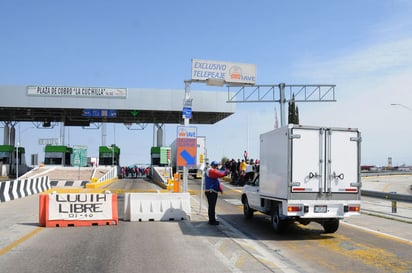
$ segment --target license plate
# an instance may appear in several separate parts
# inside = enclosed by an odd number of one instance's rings
[[[315,205],[314,208],[314,213],[326,213],[327,211],[327,206],[325,205]]]

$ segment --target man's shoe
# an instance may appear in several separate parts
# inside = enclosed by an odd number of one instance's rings
[[[209,221],[209,224],[212,225],[218,225],[221,223],[218,221]]]

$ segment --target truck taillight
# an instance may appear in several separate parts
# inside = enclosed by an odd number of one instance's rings
[[[360,212],[360,205],[348,205],[350,206],[345,206],[344,208],[344,212]]]
[[[302,210],[301,206],[288,206],[288,212],[298,212]]]

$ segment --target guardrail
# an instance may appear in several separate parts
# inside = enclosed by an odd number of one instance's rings
[[[363,171],[360,173],[362,177],[374,176],[378,176],[403,175],[412,175],[412,172],[410,171],[386,171],[376,172],[368,171],[370,172],[364,171]]]
[[[394,201],[398,201],[412,203],[412,195],[398,194],[395,192],[382,192],[366,190],[361,190],[361,195],[364,196],[383,199]]]
[[[91,179],[90,183],[86,184],[85,187],[88,188],[96,188],[101,187],[107,184],[112,182],[117,179],[118,179],[118,171],[119,167],[117,166],[115,166],[111,168],[105,175],[98,179],[94,178]]]

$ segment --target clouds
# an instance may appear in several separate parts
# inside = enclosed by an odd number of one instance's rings
[[[377,44],[373,44],[365,45],[361,48],[359,48],[352,52],[332,58],[324,59],[324,57],[313,58],[309,58],[301,62],[296,64],[297,74],[299,78],[305,78],[312,81],[317,80],[331,81],[343,83],[361,79],[386,76],[392,76],[396,74],[403,73],[403,71],[411,69],[412,59],[412,38],[408,38]]]
[[[298,65],[301,77],[311,81],[322,80],[337,83],[337,102],[317,107],[306,105],[300,110],[302,122],[317,123],[325,123],[338,126],[345,126],[358,127],[362,132],[364,141],[362,145],[363,163],[385,165],[388,156],[392,156],[396,163],[412,164],[412,147],[409,140],[412,135],[412,112],[404,108],[391,106],[390,103],[399,103],[412,107],[412,55],[411,51],[412,45],[412,38],[407,37],[396,40],[366,45],[350,53],[329,60],[310,60]]]
[[[359,128],[363,136],[362,151],[362,164],[386,165],[388,157],[392,157],[395,164],[412,164],[412,146],[410,142],[412,134],[412,111],[401,107],[391,106],[391,103],[401,103],[412,107],[412,54],[410,50],[412,46],[412,38],[407,38],[378,43],[366,44],[352,51],[328,59],[322,58],[306,60],[295,64],[296,69],[292,72],[295,78],[303,79],[298,84],[336,84],[336,102],[310,102],[298,104],[301,124],[306,125]],[[207,135],[207,141],[209,157],[215,160],[219,160],[224,156],[231,158],[241,158],[244,149],[248,149],[251,157],[259,158],[259,135],[274,128],[275,120],[275,107],[280,123],[279,107],[278,103],[247,103],[237,104],[236,113],[230,117],[212,126],[199,126],[199,135]]]

